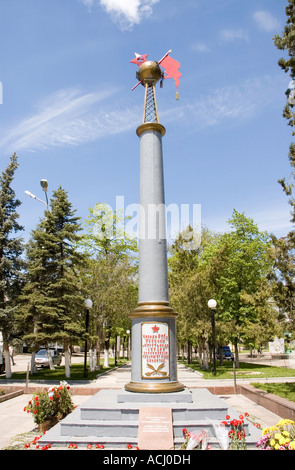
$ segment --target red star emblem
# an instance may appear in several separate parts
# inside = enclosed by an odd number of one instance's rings
[[[155,325],[156,326],[152,327],[153,333],[157,333],[159,329],[159,327]]]
[[[141,55],[136,53],[135,54],[136,58],[132,60],[129,62],[136,64],[140,67],[147,59],[148,54]]]

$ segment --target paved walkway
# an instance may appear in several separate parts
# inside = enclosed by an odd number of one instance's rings
[[[32,431],[35,427],[32,416],[23,411],[32,395],[24,394],[15,398],[0,403],[0,449],[7,448],[14,439],[18,435]],[[251,415],[255,417],[262,427],[266,427],[275,424],[280,418],[280,417],[253,402],[242,395],[238,394],[234,395],[221,396],[230,406],[236,409],[241,413],[247,412]],[[94,385],[99,388],[121,388],[131,380],[131,369],[130,365],[126,365],[103,375],[98,377],[96,381],[83,385],[83,387],[93,387]],[[183,365],[178,365],[178,381],[189,387],[209,387],[213,385],[217,385],[216,380],[206,380],[202,378],[201,374],[195,372]],[[74,404],[79,405],[90,397],[89,396],[76,394],[73,397]],[[233,384],[232,380],[218,381],[218,386]],[[243,383],[249,383],[251,380],[242,379]],[[16,363],[20,362],[20,358],[16,357]],[[295,382],[295,378],[289,380]]]

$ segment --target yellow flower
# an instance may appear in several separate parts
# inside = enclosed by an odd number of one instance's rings
[[[286,443],[286,439],[283,437],[282,436],[280,440],[279,441],[280,446],[281,445],[285,445]]]
[[[274,446],[275,450],[279,450],[280,445],[278,444],[277,444]]]
[[[283,431],[282,434],[287,437],[290,435],[288,431]]]
[[[270,442],[271,447],[274,447],[276,443],[274,439],[271,439]]]
[[[291,441],[293,442],[290,442],[289,446],[290,450],[295,450],[295,441]]]
[[[274,436],[274,437],[276,440],[280,440],[283,436],[279,433],[276,433]]]

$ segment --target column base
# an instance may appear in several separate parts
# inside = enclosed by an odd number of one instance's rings
[[[136,382],[131,382],[125,385],[125,390],[130,392],[145,393],[170,393],[183,391],[185,388],[185,386],[179,382],[156,383]]]

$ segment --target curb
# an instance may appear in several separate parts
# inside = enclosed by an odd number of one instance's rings
[[[1,403],[10,399],[14,398],[23,394],[24,392],[21,390],[15,390],[17,391],[13,391],[0,396],[0,403]]]
[[[251,385],[240,385],[240,393],[242,394],[257,404],[285,419],[290,419],[295,421],[295,403],[289,400],[267,392],[263,390],[258,389]]]

